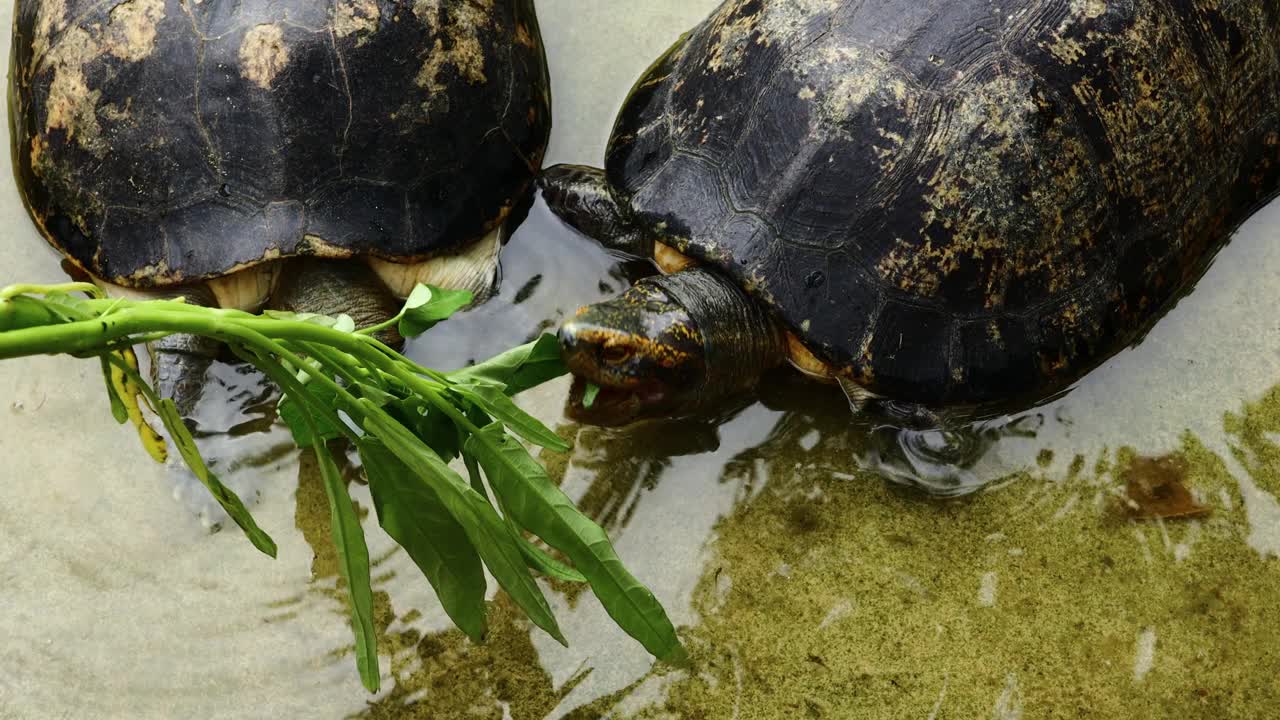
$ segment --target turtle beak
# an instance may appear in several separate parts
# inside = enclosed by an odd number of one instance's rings
[[[645,399],[654,403],[662,398],[652,387],[649,392],[636,392],[651,384],[651,379],[635,377],[632,363],[614,361],[610,354],[623,333],[590,320],[590,308],[582,308],[576,317],[563,323],[558,334],[563,359],[574,378],[565,413],[574,420],[600,426],[621,426],[636,421],[642,414]],[[588,385],[596,386],[590,402],[586,401]]]
[[[562,357],[571,372],[578,374],[574,367],[581,367],[585,347],[584,336],[585,325],[574,319],[570,319],[563,323],[559,329],[558,336]],[[580,309],[579,314],[584,310]]]
[[[568,413],[571,418],[592,424],[614,426],[627,424],[645,418],[669,417],[684,413],[697,405],[705,379],[701,334],[689,331],[692,326],[685,310],[657,288],[642,283],[634,286],[619,297],[579,309],[576,314],[561,325],[558,335],[564,362],[577,381],[569,400]]]
[[[588,321],[570,320],[562,325],[558,334],[562,358],[566,366],[573,375],[603,387],[629,387],[642,380],[638,375],[637,363],[631,361],[629,352],[619,352],[625,343],[624,334]]]
[[[623,396],[628,393],[612,390],[607,383],[601,383],[602,375],[598,362],[597,344],[594,339],[598,337],[594,324],[578,319],[589,310],[581,307],[576,317],[563,323],[557,333],[563,361],[573,375],[573,380],[565,410],[567,416],[576,421],[594,425],[611,426],[625,425],[630,419],[635,410],[616,407],[615,395]],[[597,386],[596,394],[589,407],[585,400],[588,384]]]
[[[609,322],[612,317],[609,307],[590,306],[580,308],[574,317],[567,320],[561,325],[558,335],[563,360],[571,373],[603,386],[628,386],[641,379],[642,362],[632,350],[635,338],[627,329],[616,327]]]

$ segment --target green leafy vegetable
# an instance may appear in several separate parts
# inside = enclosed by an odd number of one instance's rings
[[[510,536],[490,503],[475,490],[426,446],[408,441],[403,428],[386,426],[380,418],[370,417],[366,429],[385,440],[393,453],[416,475],[435,491],[446,509],[464,529],[471,543],[497,581],[534,623],[562,644],[567,643],[540,589],[527,572],[519,547]]]
[[[319,442],[326,442],[343,436],[343,429],[338,418],[326,416],[312,417],[311,422],[307,422],[304,407],[290,395],[285,395],[279,403],[278,412],[281,419],[291,431],[296,445],[300,448],[312,447]],[[309,390],[318,401],[330,406],[337,401],[337,389],[315,388]]]
[[[469,291],[448,290],[420,285],[415,289],[406,303],[397,329],[403,337],[418,337],[439,322],[448,318],[454,313],[472,303],[473,297]]]
[[[474,402],[488,415],[501,421],[510,431],[539,446],[562,452],[570,450],[568,444],[562,439],[520,408],[506,395],[502,386],[486,384],[453,385],[454,390],[465,398]]]
[[[364,684],[371,692],[377,692],[380,686],[370,573],[369,554],[358,516],[332,457],[324,443],[318,443],[313,446],[330,506],[332,535],[338,554],[342,577],[347,582],[353,619],[352,623],[356,641],[357,668]]]
[[[113,418],[133,422],[149,452],[159,461],[166,460],[165,443],[144,417],[148,407],[158,416],[182,459],[258,549],[274,558],[277,548],[240,499],[210,471],[174,403],[157,395],[139,373],[131,347],[180,332],[215,337],[278,384],[283,392],[278,411],[297,445],[315,452],[331,512],[332,534],[349,596],[358,672],[368,690],[380,686],[368,548],[355,508],[327,445],[333,442],[352,443],[360,453],[379,524],[409,555],[435,590],[446,613],[474,641],[486,636],[486,568],[532,622],[562,643],[566,641],[531,570],[566,582],[588,582],[617,624],[659,658],[678,661],[683,655],[675,630],[655,598],[622,565],[603,531],[568,500],[514,436],[555,451],[568,450],[568,444],[510,399],[514,395],[565,373],[555,338],[546,336],[466,369],[446,374],[419,366],[375,339],[379,332],[396,326],[403,336],[416,336],[471,302],[470,293],[418,286],[397,316],[377,326],[357,329],[352,318],[270,311],[263,315],[188,305],[180,299],[149,301],[105,298],[93,285],[13,286],[0,291],[0,359],[57,353],[100,358]],[[467,469],[467,480],[446,464],[461,454]],[[534,543],[537,538],[569,559],[564,563]]]
[[[532,343],[521,346],[501,354],[489,360],[449,374],[450,379],[462,383],[486,382],[503,385],[507,395],[513,396],[560,376],[565,373],[558,342],[555,337],[545,333]]]
[[[611,617],[656,657],[669,661],[682,661],[683,652],[670,622],[656,598],[625,569],[601,528],[580,513],[565,494],[550,481],[543,469],[520,444],[506,435],[501,425],[496,423],[472,434],[466,445],[466,450],[476,455],[494,490],[519,523],[565,554],[588,581]]]
[[[588,409],[592,407],[601,390],[600,386],[593,383],[587,383],[584,392],[582,400],[582,406]]]
[[[448,512],[430,486],[422,482],[377,438],[368,437],[358,442],[359,453],[369,482],[375,508],[382,528],[404,548],[435,590],[443,608],[456,625],[474,641],[481,642],[487,631],[484,601],[487,585],[481,560],[467,537],[464,529]]]

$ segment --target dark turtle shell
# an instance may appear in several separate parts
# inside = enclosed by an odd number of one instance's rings
[[[403,262],[433,256],[476,240],[500,222],[530,183],[550,136],[549,81],[532,0],[203,0],[20,0],[17,5],[10,98],[14,164],[29,210],[48,239],[87,271],[118,283],[146,287],[217,276],[267,259],[307,254],[337,257],[366,254]]]
[[[717,265],[768,306],[823,360],[874,392],[925,404],[967,404],[1046,394],[1064,387],[1141,334],[1197,278],[1232,230],[1280,188],[1280,5],[1268,0],[1205,0],[1194,3],[1081,0],[848,0],[731,0],[680,41],[637,85],[619,117],[606,159],[609,182],[640,222],[692,257]]]

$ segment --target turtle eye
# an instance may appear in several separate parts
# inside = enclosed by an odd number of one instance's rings
[[[601,353],[601,358],[605,363],[614,365],[623,363],[630,359],[633,355],[632,349],[623,345],[611,345],[604,348]]]

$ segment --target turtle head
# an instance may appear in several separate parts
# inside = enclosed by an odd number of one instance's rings
[[[753,387],[764,370],[785,361],[785,334],[761,307],[735,284],[717,272],[696,268],[644,279],[615,299],[585,307],[562,325],[559,335],[563,359],[576,378],[567,408],[570,418],[594,425],[619,426],[643,419],[684,416],[711,409],[742,391]]]
[[[564,361],[575,377],[567,410],[570,418],[593,425],[619,426],[647,418],[680,415],[697,407],[707,378],[703,334],[687,309],[666,289],[652,279],[639,282],[617,298],[582,308],[561,326],[559,336]]]

